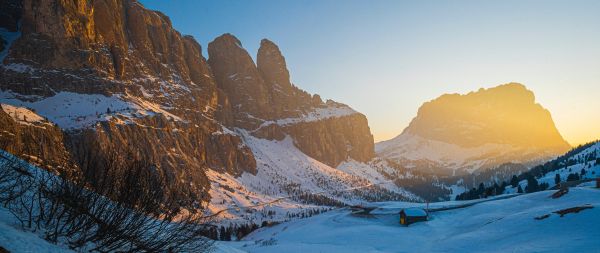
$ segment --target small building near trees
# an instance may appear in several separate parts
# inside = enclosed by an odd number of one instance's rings
[[[427,221],[428,219],[428,213],[424,209],[418,208],[404,208],[406,209],[402,209],[399,213],[400,217],[400,224],[407,226],[411,224],[416,222]]]

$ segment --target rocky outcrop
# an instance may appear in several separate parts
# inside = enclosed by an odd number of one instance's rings
[[[175,104],[188,109],[209,107],[214,108],[217,102],[215,85],[198,43],[193,38],[184,36],[172,28],[170,20],[161,13],[147,10],[135,1],[51,1],[33,2],[25,0],[22,3],[21,36],[13,44],[8,55],[4,60],[5,65],[19,64],[27,66],[26,73],[4,69],[3,89],[10,89],[22,94],[53,95],[54,91],[70,91],[80,93],[108,94],[118,92],[126,92],[141,95],[140,88],[153,96],[153,100],[166,104]],[[34,73],[39,80],[32,83],[27,78]]]
[[[57,129],[50,133],[59,143],[63,142],[75,165],[96,165],[100,170],[104,159],[109,159],[112,151],[125,149],[128,154],[137,154],[130,159],[142,159],[154,163],[159,174],[169,179],[166,194],[177,196],[179,202],[189,207],[208,200],[209,183],[204,171],[208,168],[238,176],[244,171],[256,173],[256,165],[252,154],[237,135],[225,129],[216,121],[218,105],[218,90],[211,71],[202,54],[200,45],[190,36],[183,36],[173,28],[168,17],[159,12],[149,11],[136,1],[53,1],[7,0],[15,7],[0,13],[1,27],[15,30],[15,22],[20,25],[20,35],[10,46],[0,68],[0,88],[4,94],[11,94],[10,103],[42,103],[62,92],[77,94],[100,94],[108,97],[102,99],[82,96],[90,104],[97,104],[104,99],[111,99],[105,108],[90,112],[80,117],[70,117],[76,126],[78,121],[98,121],[98,124],[87,124],[85,129],[70,129],[63,133]],[[44,153],[55,148],[54,143],[43,142],[43,149],[37,155],[44,160],[52,160],[54,154]],[[69,125],[64,115],[43,115]],[[32,128],[25,135],[37,138],[45,137]],[[120,111],[110,110],[114,103],[122,104]],[[74,114],[81,114],[82,108],[72,108]],[[64,100],[59,102],[71,104],[75,101]],[[20,150],[13,149],[9,151],[19,154]],[[63,141],[55,138],[64,135]]]
[[[492,88],[480,90],[463,95],[457,94],[447,94],[424,104],[420,107],[417,115],[401,135],[391,140],[379,143],[376,148],[378,154],[406,165],[415,166],[426,161],[434,169],[447,169],[472,172],[478,169],[489,169],[508,162],[528,163],[542,160],[565,152],[571,147],[561,136],[553,123],[550,113],[535,101],[534,95],[521,84],[509,83]]]
[[[65,142],[63,133],[57,126],[45,120],[36,120],[28,119],[24,114],[12,112],[7,113],[9,105],[0,105],[0,149],[16,155],[33,164],[44,168],[55,173],[77,179],[79,175],[75,169],[76,165],[72,161],[70,154],[64,144]],[[22,110],[28,110],[24,108],[19,108]],[[33,114],[30,111],[28,115]]]
[[[208,62],[214,74],[218,86],[224,93],[227,102],[221,105],[223,109],[231,118],[223,119],[223,121],[231,125],[246,128],[256,127],[264,119],[270,116],[269,92],[253,61],[248,53],[243,49],[239,40],[232,35],[228,34],[224,34],[216,39],[208,45],[209,58]]]
[[[227,33],[208,45],[209,61],[203,57],[200,45],[191,36],[183,36],[173,28],[170,19],[160,12],[147,10],[135,0],[55,1],[1,0],[0,24],[12,37],[2,41],[0,73],[0,99],[4,103],[34,107],[62,128],[52,127],[42,131],[34,127],[11,124],[1,125],[0,129],[18,135],[2,137],[4,148],[15,154],[22,154],[24,149],[32,149],[40,160],[69,162],[74,169],[95,168],[102,172],[116,152],[129,159],[150,162],[152,173],[164,180],[163,192],[187,207],[198,207],[210,198],[208,191],[210,184],[206,174],[207,169],[238,176],[244,172],[255,173],[257,165],[252,152],[234,130],[239,129],[264,138],[279,139],[288,134],[303,152],[333,167],[348,159],[367,161],[373,157],[373,140],[365,117],[345,105],[329,101],[324,103],[318,95],[312,95],[298,88],[291,83],[285,60],[277,46],[272,41],[262,40],[255,64],[238,39]],[[33,143],[44,139],[37,149]],[[90,181],[96,180],[88,174],[83,175]]]
[[[253,133],[256,136],[263,138],[270,139],[283,140],[287,134],[293,137],[295,145],[306,154],[324,163],[334,167],[349,159],[364,162],[370,161],[374,155],[374,151],[373,137],[368,126],[366,117],[361,114],[357,113],[339,118],[332,118],[311,122],[301,122],[297,124],[285,125],[271,125],[260,129]]]
[[[513,175],[517,175],[532,167],[567,151],[570,147],[556,129],[549,112],[536,102],[533,93],[520,83],[511,83],[464,94],[446,94],[423,104],[419,109],[417,115],[400,135],[393,139],[375,144],[377,155],[390,161],[398,168],[399,182],[409,190],[429,200],[447,200],[461,188],[468,189],[476,187],[481,183],[496,182],[509,179]]]
[[[118,124],[112,121],[102,122],[93,129],[87,129],[77,133],[70,133],[68,144],[74,158],[82,164],[93,164],[95,169],[101,169],[106,159],[113,159],[114,152],[127,155],[126,159],[144,161],[153,165],[153,169],[161,180],[160,188],[171,198],[175,198],[176,202],[188,207],[200,208],[202,200],[208,200],[209,181],[205,173],[208,167],[219,172],[238,176],[245,171],[256,174],[256,165],[251,152],[248,147],[244,146],[239,137],[223,133],[212,124],[196,125],[172,121],[162,115],[147,117],[138,120],[137,124]]]
[[[558,154],[565,152],[570,146],[562,137],[556,128],[549,111],[535,102],[534,94],[521,84],[515,83],[509,83],[492,88],[484,89],[464,95],[454,94],[448,94],[426,103],[420,107],[417,115],[403,132],[418,135],[425,138],[455,144],[464,147],[474,147],[489,143],[508,144],[520,147],[538,148],[553,151]]]
[[[285,60],[278,47],[271,41],[264,39],[258,51],[256,66],[237,38],[232,35],[224,34],[208,45],[209,63],[217,81],[217,85],[226,97],[221,105],[223,112],[223,120],[228,126],[242,128],[250,131],[256,136],[271,139],[281,140],[287,135],[291,136],[300,150],[316,159],[334,167],[347,160],[367,161],[374,157],[373,146],[373,139],[365,116],[352,110],[348,106],[330,101],[326,103],[317,95],[311,95],[292,84]],[[341,108],[350,109],[350,113],[334,113]],[[315,111],[321,111],[315,115]]]
[[[272,114],[279,118],[297,116],[297,112],[305,112],[314,107],[323,107],[323,102],[319,95],[311,95],[293,85],[290,80],[290,75],[284,58],[277,45],[266,39],[262,39],[257,55],[257,68],[261,74],[270,93],[271,103],[279,106],[272,108]]]

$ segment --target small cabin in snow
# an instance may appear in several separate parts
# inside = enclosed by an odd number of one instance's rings
[[[420,208],[404,208],[406,209],[402,209],[399,213],[400,217],[400,224],[407,226],[411,224],[416,222],[427,221],[428,217],[428,213],[424,210]]]

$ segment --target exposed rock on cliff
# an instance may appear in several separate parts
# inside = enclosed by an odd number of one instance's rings
[[[463,170],[471,172],[480,168],[491,168],[507,162],[520,162],[525,163],[545,159],[565,152],[571,147],[561,136],[553,123],[550,112],[535,102],[534,94],[519,83],[509,83],[492,88],[484,89],[464,95],[454,94],[447,94],[422,105],[417,115],[403,133],[394,139],[377,144],[377,153],[384,157],[408,164],[426,160],[437,164],[432,167]]]
[[[257,57],[257,66],[238,40],[233,35],[225,34],[209,44],[209,63],[214,73],[218,86],[227,98],[221,105],[223,111],[223,121],[229,126],[250,130],[254,135],[266,138],[281,140],[287,135],[291,136],[300,150],[320,161],[334,167],[349,159],[366,162],[373,158],[373,139],[365,117],[347,106],[333,101],[323,102],[318,95],[313,96],[291,84],[285,60],[277,46],[269,40],[262,40]]]
[[[557,148],[556,154],[564,152],[570,145],[562,138],[555,126],[549,111],[535,102],[534,94],[523,85],[515,83],[510,83],[492,88],[484,89],[464,95],[454,94],[444,95],[422,105],[416,117],[404,132],[418,135],[425,138],[459,145],[463,147],[473,147],[489,143],[508,144],[520,147],[527,147],[547,149],[552,150]]]
[[[5,104],[0,104],[0,149],[7,151],[20,157],[31,163],[44,168],[55,173],[64,174],[68,176],[75,176],[77,175],[69,153],[64,144],[64,137],[62,131],[56,126],[34,112],[26,108]]]
[[[200,45],[191,37],[182,35],[172,28],[169,18],[158,12],[148,10],[135,1],[23,1],[10,1],[15,4],[8,15],[1,14],[3,27],[14,30],[14,21],[20,22],[19,36],[6,49],[0,72],[1,100],[7,103],[34,108],[65,130],[68,149],[77,164],[99,164],[117,148],[124,148],[144,159],[155,163],[159,172],[171,179],[169,188],[184,196],[181,201],[187,205],[208,200],[208,180],[204,172],[208,168],[237,175],[245,171],[256,173],[256,166],[252,154],[239,137],[224,128],[215,120],[218,103],[217,88],[210,69],[201,53]],[[52,160],[52,154],[41,152],[39,159]],[[53,146],[45,146],[44,150],[53,149]]]
[[[152,174],[163,179],[162,192],[187,207],[198,207],[208,201],[210,184],[207,172],[226,173],[235,178],[245,173],[257,174],[257,164],[252,150],[246,144],[240,132],[249,133],[257,137],[281,140],[290,135],[299,149],[313,158],[334,167],[347,160],[368,161],[373,157],[373,140],[365,117],[345,105],[331,101],[323,102],[318,95],[312,95],[292,85],[284,57],[272,41],[262,40],[256,65],[237,39],[227,33],[208,45],[209,61],[203,57],[200,45],[191,36],[183,36],[173,28],[170,19],[160,12],[147,10],[135,0],[115,1],[109,0],[71,1],[0,0],[0,38],[0,101],[21,108],[30,108],[53,123],[43,129],[33,125],[23,125],[2,114],[0,130],[14,134],[1,137],[3,149],[24,157],[24,150],[32,150],[37,159],[51,163],[66,164],[73,168],[92,167],[102,171],[115,152],[119,152],[131,160],[143,160],[151,163]],[[87,180],[94,181],[94,175],[85,174]]]

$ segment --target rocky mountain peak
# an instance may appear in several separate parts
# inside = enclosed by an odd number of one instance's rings
[[[0,61],[0,101],[23,111],[28,107],[57,126],[43,130],[31,127],[26,120],[16,121],[7,115],[0,115],[0,132],[10,132],[18,136],[0,140],[0,148],[20,155],[25,148],[41,143],[45,145],[31,154],[50,162],[56,155],[43,150],[64,150],[65,159],[77,166],[90,165],[100,173],[113,154],[135,154],[126,159],[142,160],[152,164],[157,174],[172,183],[156,186],[165,192],[165,197],[177,199],[182,206],[196,208],[210,199],[211,184],[209,174],[226,174],[233,177],[248,173],[254,176],[262,162],[255,157],[256,147],[249,146],[243,135],[272,140],[292,139],[289,143],[310,158],[334,167],[350,159],[367,163],[373,156],[373,139],[365,116],[340,103],[330,102],[324,103],[318,95],[313,96],[291,84],[284,57],[275,43],[263,39],[258,54],[258,67],[236,37],[225,33],[208,44],[208,61],[203,57],[200,45],[190,36],[184,36],[174,29],[169,18],[162,13],[149,10],[135,0],[56,1],[0,0]],[[91,175],[86,180],[92,183],[98,180]],[[56,139],[52,142],[39,140],[46,137]],[[15,28],[17,18],[21,25]]]
[[[423,104],[419,110],[417,115],[403,132],[418,135],[424,138],[455,144],[464,147],[474,147],[483,145],[488,143],[505,144],[521,147],[552,149],[564,151],[569,148],[568,144],[561,136],[556,128],[549,112],[539,104],[535,103],[535,97],[532,91],[528,90],[524,85],[516,83],[510,83],[487,89],[483,89],[463,95],[457,94],[443,95],[438,98]]]
[[[19,108],[31,108],[58,126],[44,130],[15,124],[0,124],[0,130],[20,133],[16,137],[0,143],[0,148],[20,154],[32,144],[45,144],[38,150],[31,151],[42,160],[52,162],[54,155],[43,150],[64,150],[69,161],[78,166],[91,163],[96,171],[102,171],[104,162],[118,149],[120,154],[140,154],[127,159],[142,159],[154,165],[157,173],[173,179],[171,184],[158,186],[168,195],[181,200],[182,205],[192,208],[208,198],[209,186],[205,172],[209,169],[238,176],[244,172],[256,173],[256,164],[252,153],[239,137],[227,131],[215,120],[218,108],[218,87],[199,45],[191,36],[183,36],[171,26],[171,20],[162,13],[146,9],[139,2],[131,0],[117,1],[106,0],[86,1],[50,1],[8,0],[14,8],[4,10],[4,1],[0,1],[0,27],[12,31],[14,17],[21,17],[19,30],[15,40],[0,32],[0,38],[9,49],[0,52],[4,60],[0,65],[0,101]],[[51,142],[39,138],[55,138]],[[91,183],[96,178],[86,178]]]
[[[261,123],[261,119],[268,119],[270,115],[269,92],[257,68],[249,54],[242,46],[241,42],[234,36],[230,34],[223,34],[208,44],[208,51],[209,57],[208,62],[214,74],[218,86],[225,94],[227,98],[226,103],[221,106],[226,110],[230,110],[234,116],[236,125],[245,128],[252,128]]]
[[[518,83],[509,83],[464,94],[446,94],[423,104],[419,109],[417,115],[400,135],[391,140],[378,143],[375,148],[378,155],[395,161],[408,167],[430,170],[436,175],[442,175],[450,171],[455,175],[488,169],[493,169],[504,163],[512,163],[533,164],[542,160],[561,154],[569,149],[570,145],[564,140],[556,128],[549,111],[536,102],[534,94],[523,85]]]
[[[208,44],[209,62],[218,63],[224,60],[239,61],[239,63],[244,63],[244,65],[254,65],[252,59],[248,53],[243,47],[241,42],[238,38],[233,35],[229,33],[225,33],[218,37]]]
[[[267,39],[262,39],[260,46],[257,56],[257,65],[258,69],[261,73],[267,83],[277,88],[290,90],[291,86],[290,79],[290,75],[287,68],[285,59],[281,53],[278,46],[274,43]]]

